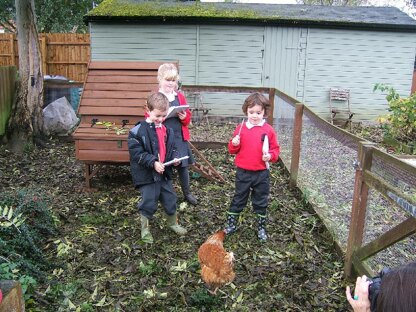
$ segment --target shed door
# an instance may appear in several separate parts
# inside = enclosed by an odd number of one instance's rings
[[[302,99],[303,95],[303,79],[304,81],[302,66],[305,62],[306,40],[307,29],[286,27],[266,27],[265,32],[265,44],[264,77],[264,86],[269,87],[274,87],[295,98]]]

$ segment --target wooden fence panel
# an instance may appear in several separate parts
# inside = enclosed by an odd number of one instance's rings
[[[17,71],[15,66],[6,66],[4,67],[0,67],[0,136],[5,134],[6,127],[7,123],[10,113],[14,96],[15,89],[15,85],[16,73]]]
[[[74,81],[83,83],[86,76],[88,63],[90,59],[90,38],[89,34],[62,34],[39,34],[42,59],[42,69],[44,75],[60,75]],[[0,66],[14,65],[18,66],[18,53],[17,40],[15,34],[0,34]]]
[[[87,67],[90,57],[90,38],[88,34],[48,34],[43,37],[47,40],[44,45],[46,50],[46,54],[47,74],[51,75],[55,75],[59,74],[78,82],[84,82],[87,71]]]
[[[18,52],[17,41],[14,34],[0,34],[0,66],[18,65]]]
[[[344,267],[347,278],[352,276],[352,266],[361,274],[372,276],[376,274],[365,261],[370,257],[386,249],[392,245],[403,240],[416,232],[416,203],[414,198],[410,195],[416,186],[415,182],[416,170],[413,166],[375,148],[373,143],[369,144],[360,142],[360,166],[356,166],[359,187],[355,188],[354,198],[356,197],[355,205],[352,208],[352,212],[347,250]],[[369,199],[368,194],[370,189],[376,190],[388,201],[406,212],[406,219],[399,224],[383,232],[383,234],[373,239],[365,245],[363,245],[363,236],[366,223],[368,202]],[[385,171],[377,173],[373,172],[373,155],[375,154],[385,167]],[[397,184],[401,183],[406,185],[406,193],[391,183],[392,180]]]

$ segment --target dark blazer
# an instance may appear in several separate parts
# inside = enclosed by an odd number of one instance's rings
[[[128,146],[130,157],[130,169],[134,185],[136,188],[145,184],[154,183],[163,179],[172,179],[173,171],[172,165],[166,167],[162,176],[154,170],[154,163],[158,160],[159,148],[155,125],[152,123],[150,124],[145,121],[141,121],[134,126],[129,132],[128,139]],[[165,162],[173,159],[178,156],[174,142],[173,129],[167,128],[165,141],[166,147],[166,153]]]

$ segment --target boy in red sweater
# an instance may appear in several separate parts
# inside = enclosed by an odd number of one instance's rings
[[[230,154],[236,154],[235,163],[237,168],[235,186],[235,193],[229,209],[227,213],[227,224],[225,230],[227,234],[235,232],[237,229],[238,217],[246,205],[250,194],[254,212],[258,217],[258,238],[262,241],[267,241],[266,226],[266,222],[269,191],[269,162],[277,162],[280,151],[280,147],[277,140],[277,136],[272,126],[266,123],[264,118],[267,114],[270,107],[268,99],[258,92],[247,97],[243,105],[242,109],[248,120],[244,122],[235,129],[233,136],[228,145]]]

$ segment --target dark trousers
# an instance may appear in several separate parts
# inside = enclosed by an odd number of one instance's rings
[[[252,171],[239,168],[237,168],[235,184],[235,193],[230,206],[229,211],[231,213],[241,213],[247,204],[250,193],[251,193],[251,199],[254,213],[265,216],[267,211],[269,192],[269,170]]]
[[[175,168],[177,169],[180,183],[183,194],[186,195],[190,193],[190,189],[189,172],[188,167],[185,167],[179,166]]]
[[[171,180],[164,180],[153,183],[143,185],[139,188],[142,198],[138,204],[138,208],[141,215],[145,216],[146,218],[151,219],[156,211],[157,209],[159,199],[167,215],[171,216],[176,213],[177,203],[177,197]]]

